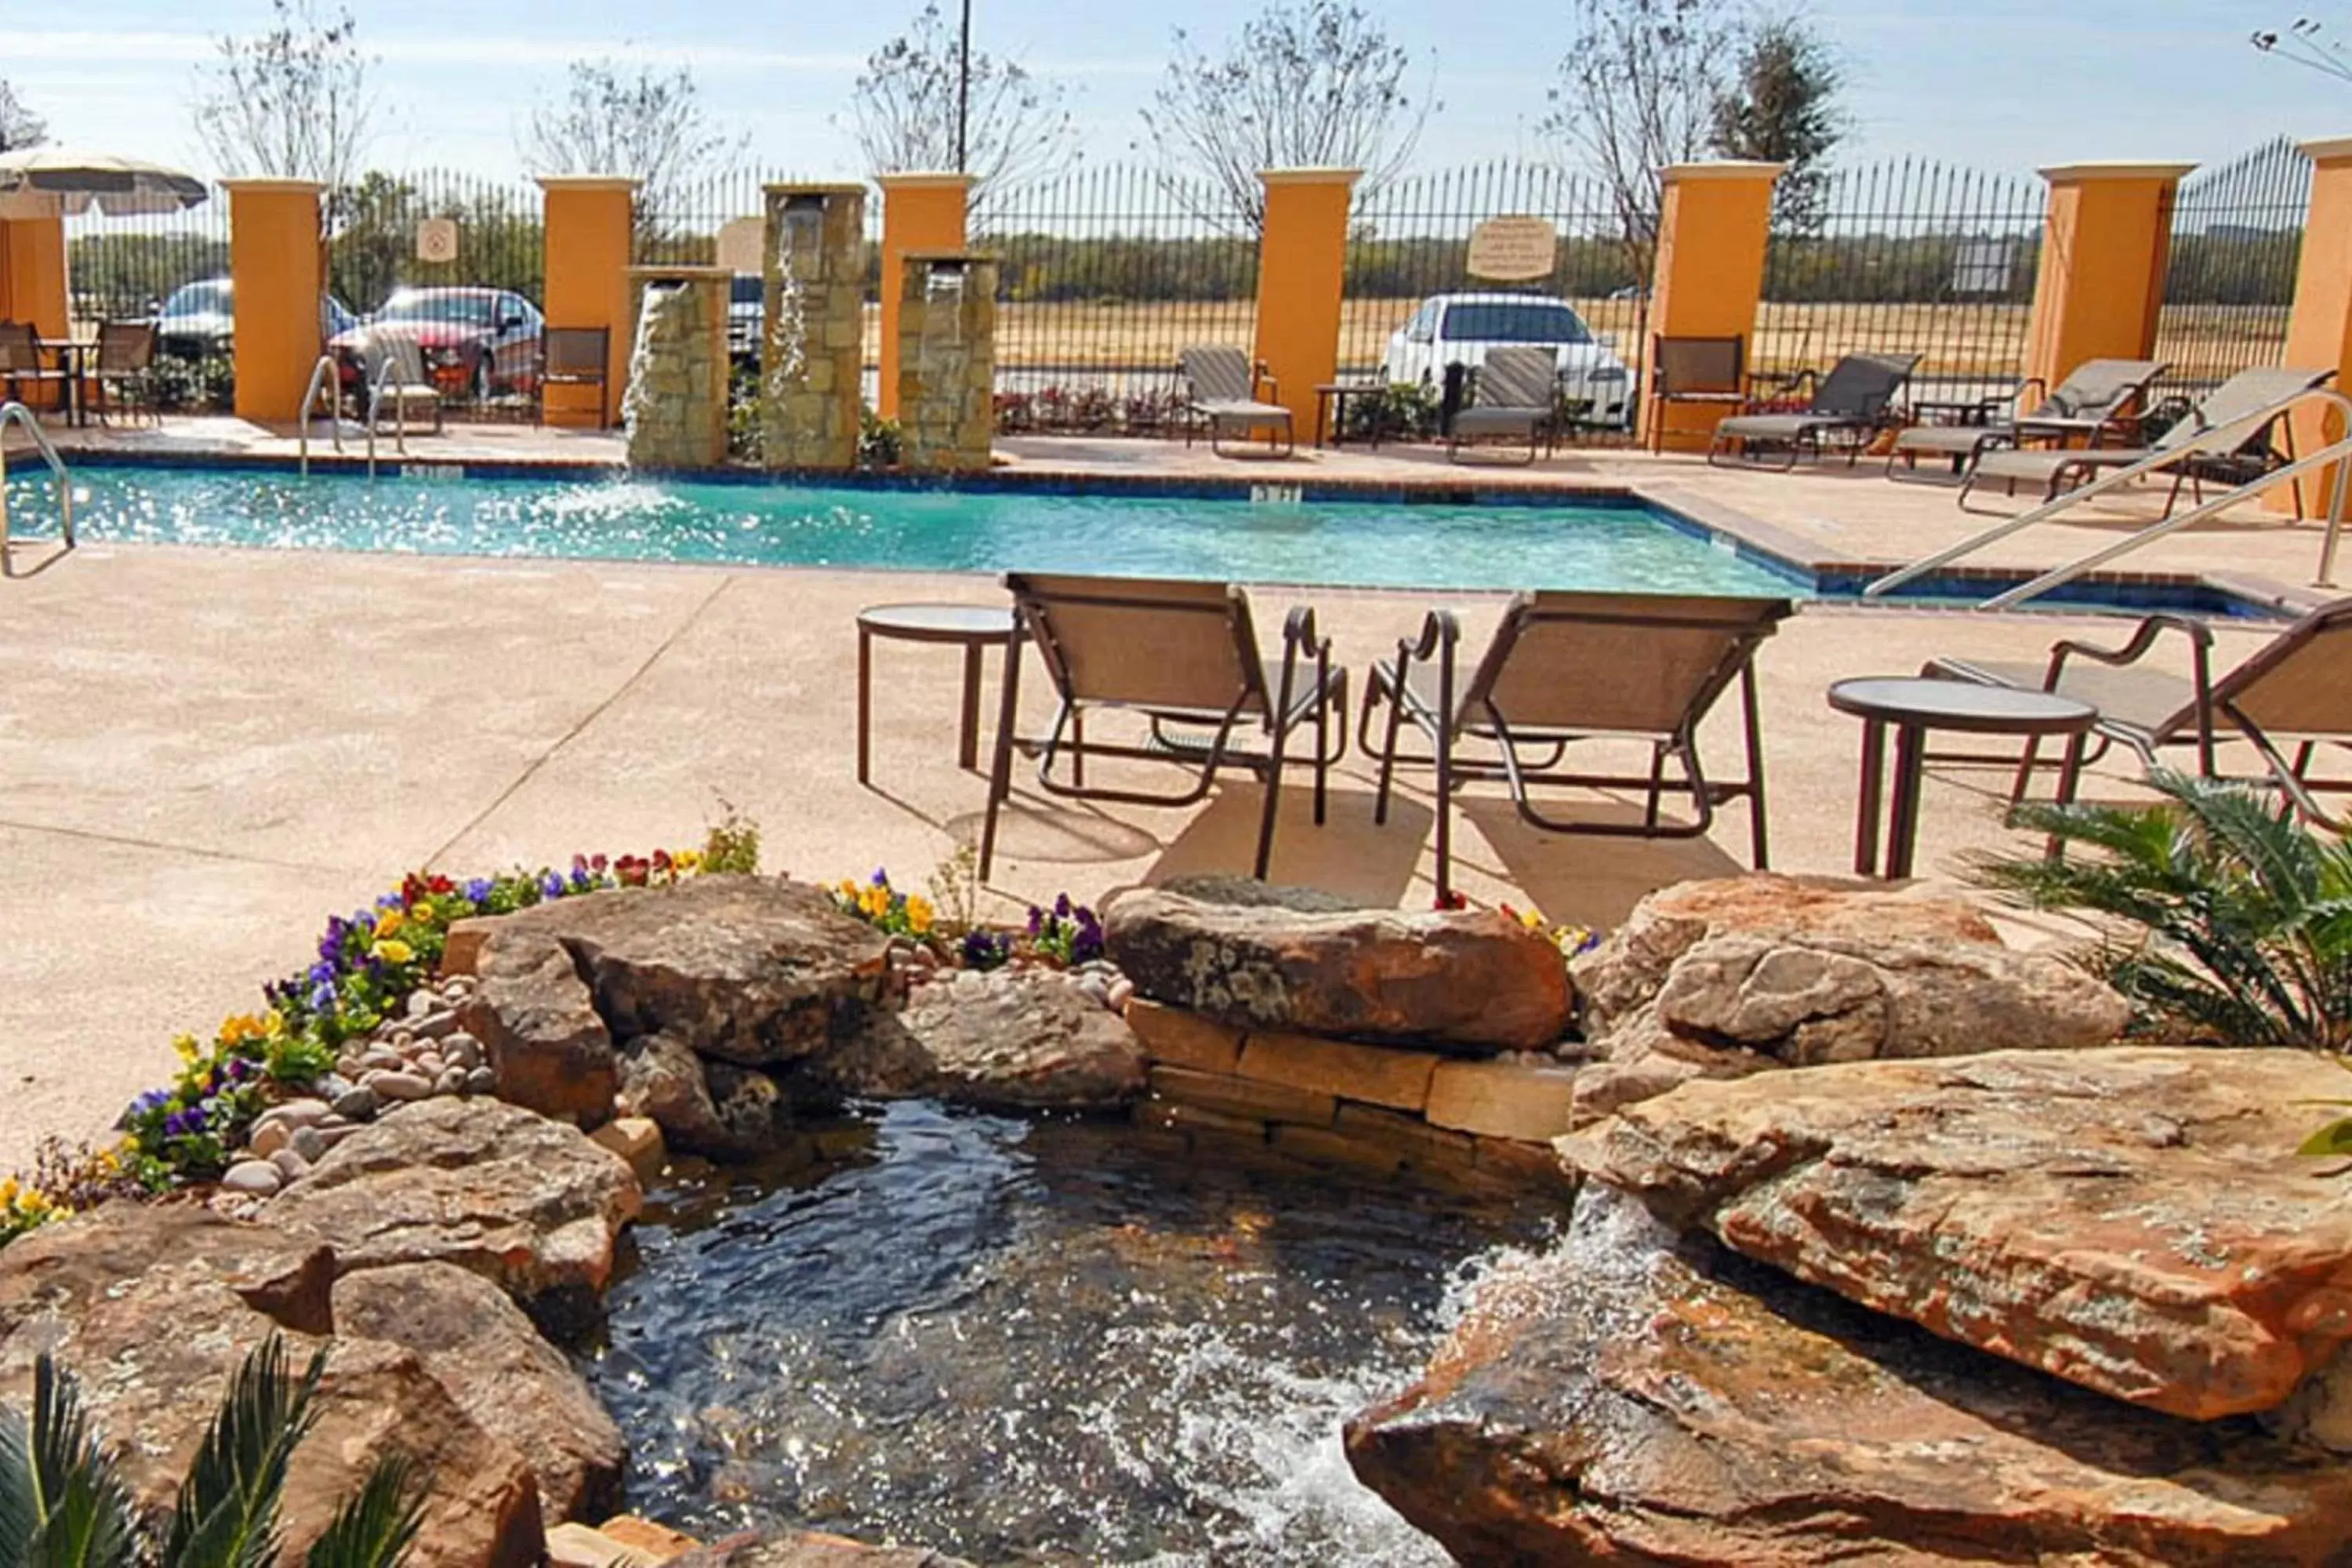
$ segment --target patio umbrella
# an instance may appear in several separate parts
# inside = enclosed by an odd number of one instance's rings
[[[205,182],[177,170],[118,155],[47,145],[0,153],[0,216],[23,216],[84,214],[93,206],[109,216],[178,212],[205,201],[208,194]]]

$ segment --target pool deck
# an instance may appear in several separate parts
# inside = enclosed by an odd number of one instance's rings
[[[946,649],[879,644],[874,788],[854,778],[855,613],[888,600],[999,601],[987,576],[91,545],[62,557],[45,541],[20,541],[0,595],[0,904],[12,915],[0,962],[0,1029],[16,1081],[0,1108],[0,1166],[21,1160],[42,1133],[96,1133],[133,1092],[171,1074],[171,1037],[257,1005],[260,984],[299,966],[325,915],[362,904],[415,866],[459,873],[694,842],[729,804],[760,823],[769,867],[828,880],[884,866],[912,885],[974,833],[984,782],[953,763],[959,661]],[[2058,635],[2121,636],[2114,617],[1813,606],[1787,625],[1759,658],[1776,867],[1843,875],[1851,865],[1857,726],[1824,706],[1824,688],[1843,676],[1911,672],[1934,653],[2038,658]],[[1245,867],[1258,795],[1244,780],[1190,810],[1075,807],[1017,790],[988,905],[1001,915],[1064,889],[1083,900],[1187,871]],[[1895,557],[1953,532],[1949,495],[1846,474],[1716,474],[1693,462],[1612,452],[1479,474],[1482,483],[1594,482],[1734,508],[1792,535]],[[1530,902],[1556,919],[1611,923],[1650,887],[1744,866],[1749,818],[1728,806],[1708,839],[1664,844],[1533,834],[1484,785],[1460,808],[1459,880],[1474,897]],[[1325,827],[1309,823],[1300,778],[1286,795],[1273,875],[1411,908],[1429,900],[1431,805],[1425,777],[1405,776],[1402,805],[1384,829],[1370,822],[1370,770],[1350,752]],[[2166,569],[2253,574],[2290,589],[2311,572],[2316,534],[2254,514],[2243,524],[2170,540]],[[1963,850],[2012,843],[1995,813],[2005,771],[1943,767],[1929,777],[1919,863],[1941,874]],[[1262,626],[1310,599],[1354,671],[1420,624],[1421,595],[1270,589],[1258,594]],[[1032,438],[1004,443],[1031,469],[1226,475],[1241,466],[1179,447]],[[615,450],[611,438],[503,430],[413,442],[416,457],[451,461],[580,460]],[[1313,475],[1459,482],[1439,458],[1382,449],[1247,467],[1271,483]],[[215,420],[122,441],[181,450],[274,451],[282,438]],[[1732,714],[1719,711],[1702,737],[1717,773],[1738,760]],[[2262,627],[2224,624],[2217,637],[2224,667],[2263,641]],[[1469,595],[1453,601],[1480,645],[1501,600]],[[2111,760],[2089,793],[2130,797],[2129,769]]]

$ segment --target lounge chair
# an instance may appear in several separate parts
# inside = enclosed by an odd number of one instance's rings
[[[2044,384],[2031,377],[2016,390],[2014,417],[1975,424],[1911,426],[1898,432],[1887,459],[1886,477],[1896,479],[1916,472],[1916,460],[1924,455],[1948,458],[1960,473],[1983,451],[2047,439],[2063,447],[2079,437],[2084,447],[2097,447],[2128,423],[2124,412],[2144,395],[2148,385],[2168,367],[2165,361],[2095,359],[2085,361],[2029,408],[2024,400],[2031,391]]]
[[[1131,578],[1012,574],[1004,579],[1014,601],[1015,639],[1007,658],[980,854],[980,875],[991,871],[1000,807],[1010,794],[1012,755],[1016,747],[1037,753],[1039,787],[1058,797],[1181,807],[1204,798],[1226,763],[1253,771],[1265,788],[1253,874],[1268,872],[1283,764],[1302,760],[1314,769],[1314,820],[1325,819],[1328,772],[1345,751],[1347,722],[1347,672],[1334,668],[1312,612],[1301,606],[1288,616],[1278,658],[1261,653],[1245,595],[1237,587],[1213,583]],[[1099,758],[1177,763],[1197,774],[1184,791],[1150,793],[1086,783],[1087,762]],[[1033,641],[1058,701],[1049,731],[1034,741],[1017,737],[1018,682],[1024,643]],[[1145,720],[1149,737],[1141,745],[1087,741],[1085,717],[1093,710],[1125,710]],[[1313,755],[1303,759],[1286,754],[1292,731],[1310,722],[1316,734]],[[1254,732],[1264,749],[1246,749],[1239,742]],[[1067,778],[1058,776],[1056,763],[1067,757]],[[1330,744],[1335,710],[1339,744]]]
[[[1290,411],[1281,404],[1259,400],[1260,387],[1278,391],[1275,379],[1262,363],[1254,365],[1241,350],[1224,345],[1192,345],[1182,350],[1180,360],[1187,403],[1186,443],[1189,447],[1196,425],[1206,425],[1213,451],[1221,453],[1219,437],[1237,432],[1245,439],[1254,430],[1268,429],[1269,456],[1288,458],[1295,449]]]
[[[1967,510],[1969,496],[1987,480],[2000,480],[2012,497],[2021,482],[2038,487],[2045,501],[2091,479],[2100,467],[2126,467],[2165,453],[2175,454],[2178,461],[2165,466],[2175,480],[2165,509],[2168,516],[2183,484],[2200,485],[2203,477],[2225,475],[2224,464],[2246,463],[2250,468],[2234,477],[2241,484],[2259,476],[2258,467],[2269,461],[2268,434],[2302,395],[2327,382],[2334,371],[2312,368],[2258,368],[2239,373],[2214,388],[2148,446],[2053,450],[2008,448],[1981,452],[1970,465],[1958,497]]]
[[[1748,395],[1744,338],[1685,338],[1653,336],[1650,372],[1648,443],[1653,453],[1662,451],[1665,431],[1664,410],[1671,404],[1696,403],[1744,406]]]
[[[1472,404],[1455,413],[1445,436],[1449,461],[1456,461],[1463,443],[1482,437],[1517,437],[1528,443],[1526,464],[1531,465],[1538,455],[1539,438],[1556,427],[1559,410],[1559,371],[1557,358],[1549,348],[1498,345],[1489,350],[1472,378]]]
[[[1715,466],[1753,466],[1748,454],[1759,446],[1784,447],[1788,455],[1780,468],[1790,469],[1808,450],[1818,459],[1825,436],[1845,437],[1851,467],[1874,432],[1885,422],[1889,407],[1923,355],[1859,353],[1843,356],[1824,377],[1807,370],[1776,394],[1786,396],[1811,385],[1809,405],[1801,411],[1737,415],[1717,424],[1706,459]],[[1736,442],[1742,451],[1738,464],[1725,464],[1722,457]]]
[[[550,327],[543,329],[537,404],[538,423],[545,424],[545,394],[550,386],[593,386],[598,392],[598,424],[603,422],[602,410],[609,375],[610,328]]]
[[[1372,667],[1359,731],[1365,755],[1381,760],[1374,820],[1384,823],[1394,766],[1400,760],[1433,766],[1435,773],[1437,887],[1441,900],[1451,895],[1451,798],[1467,779],[1502,778],[1522,819],[1548,832],[1686,838],[1708,832],[1717,805],[1742,796],[1749,802],[1753,861],[1761,869],[1769,858],[1754,654],[1794,607],[1780,598],[1548,592],[1516,595],[1474,671],[1457,669],[1460,627],[1449,611],[1431,611],[1417,639],[1400,641],[1395,657]],[[1699,759],[1696,732],[1700,721],[1736,678],[1740,686],[1747,751],[1746,777],[1727,782],[1707,777]],[[1528,786],[1540,784],[1642,791],[1647,804],[1641,823],[1573,822],[1546,816],[1530,802]],[[1654,750],[1647,775],[1586,774],[1559,770],[1571,742],[1614,737],[1647,742]],[[1690,795],[1694,812],[1687,822],[1661,821],[1661,795],[1667,791]],[[1429,740],[1429,754],[1403,757],[1398,749],[1402,727],[1408,721]],[[1494,757],[1459,758],[1456,746],[1466,736],[1496,747]],[[1383,702],[1388,708],[1384,734],[1376,743],[1372,718]],[[1532,762],[1520,754],[1528,746],[1549,749]],[[1668,760],[1678,763],[1682,777],[1666,779]]]
[[[371,332],[362,339],[359,354],[363,381],[359,390],[365,426],[380,431],[382,414],[387,405],[393,413],[392,429],[404,450],[408,426],[407,408],[412,402],[419,402],[431,410],[433,434],[443,431],[443,410],[440,392],[425,371],[419,344],[412,336]]]
[[[161,420],[155,398],[152,368],[157,335],[153,322],[103,321],[99,329],[97,359],[91,375],[97,388],[97,412],[102,424],[118,409],[141,409]]]
[[[62,408],[68,406],[71,375],[61,366],[45,364],[37,327],[29,322],[0,321],[0,389],[8,400],[24,400],[26,385],[58,387],[56,407]]]
[[[2265,764],[2268,783],[2282,790],[2297,809],[2316,821],[2328,821],[2315,795],[2352,791],[2352,782],[2312,781],[2307,771],[2319,743],[2352,744],[2352,597],[2313,611],[2218,680],[2210,670],[2210,630],[2200,622],[2171,615],[2147,616],[2120,647],[2104,648],[2069,638],[2055,644],[2046,664],[1941,658],[1929,661],[1922,673],[2017,689],[2055,691],[2088,703],[2099,710],[2094,731],[2103,743],[2119,742],[2152,768],[2161,748],[2194,745],[2199,773],[2218,778],[2215,752],[2227,726],[2252,744]],[[2188,639],[2193,673],[2189,679],[2135,667],[2168,631]],[[2063,763],[2058,796],[2072,800],[2086,754],[2076,742]],[[2011,807],[2023,801],[2038,755],[2030,742],[2011,787]],[[2292,762],[2281,752],[2281,738],[2300,742]]]

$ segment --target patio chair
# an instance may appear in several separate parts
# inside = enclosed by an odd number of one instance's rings
[[[1806,370],[1770,395],[1775,399],[1806,392],[1810,400],[1801,411],[1740,414],[1717,424],[1706,458],[1713,466],[1757,466],[1749,455],[1759,445],[1784,447],[1788,457],[1779,468],[1789,471],[1808,450],[1818,459],[1825,436],[1845,437],[1851,468],[1872,436],[1886,420],[1889,407],[1924,355],[1856,353],[1843,356],[1824,377]],[[1740,448],[1739,461],[1727,465],[1722,457],[1736,443]]]
[[[2038,439],[2053,441],[2062,448],[2079,437],[2085,447],[2095,447],[2132,422],[2125,412],[2141,398],[2151,383],[2169,367],[2165,361],[2095,359],[2082,363],[2054,388],[2048,388],[2037,378],[2027,378],[2012,395],[2014,416],[1969,424],[1909,426],[1898,432],[1887,458],[1886,474],[1892,480],[1916,475],[1918,458],[1930,455],[1948,459],[1960,473],[1983,451]],[[2024,399],[2037,387],[2044,394],[2030,409]]]
[[[56,407],[65,407],[71,377],[63,366],[45,364],[37,327],[29,322],[0,321],[0,385],[8,400],[25,401],[26,386],[58,388]]]
[[[1457,411],[1446,432],[1448,461],[1457,461],[1462,445],[1481,437],[1517,437],[1527,441],[1526,465],[1532,465],[1539,452],[1539,438],[1556,431],[1559,410],[1559,366],[1550,349],[1520,345],[1490,348],[1472,378],[1472,405]]]
[[[1967,510],[1969,495],[1986,480],[2000,480],[2012,497],[2021,482],[2039,486],[2046,501],[2091,479],[2100,467],[2126,467],[2168,452],[2177,457],[2162,469],[2174,479],[2164,510],[2168,517],[2184,483],[2197,488],[2198,500],[2206,477],[2247,483],[2280,460],[2270,446],[2270,435],[2299,398],[2332,378],[2332,369],[2264,367],[2241,372],[2211,390],[2148,446],[2049,450],[2009,448],[1983,451],[1971,463],[1958,493],[1958,503]],[[2299,481],[2296,510],[2303,511]],[[2290,433],[2286,456],[2293,457]]]
[[[1281,404],[1259,400],[1260,387],[1278,393],[1277,384],[1262,363],[1255,365],[1241,350],[1224,345],[1192,345],[1182,350],[1180,357],[1187,415],[1184,441],[1190,446],[1196,425],[1206,424],[1213,451],[1223,455],[1219,444],[1220,436],[1238,431],[1244,439],[1255,430],[1268,430],[1268,456],[1288,458],[1295,450],[1290,411]]]
[[[1380,758],[1374,820],[1385,823],[1392,774],[1400,760],[1433,767],[1435,776],[1437,889],[1441,901],[1451,895],[1451,799],[1467,780],[1502,778],[1522,819],[1541,831],[1664,838],[1695,837],[1709,832],[1717,806],[1743,796],[1749,804],[1753,860],[1759,869],[1769,864],[1764,771],[1753,657],[1794,606],[1783,598],[1543,592],[1515,596],[1475,670],[1457,669],[1460,627],[1449,611],[1431,611],[1417,640],[1400,640],[1394,658],[1374,665],[1367,685],[1358,739],[1366,756]],[[1746,776],[1727,781],[1708,777],[1698,756],[1696,727],[1735,679],[1739,682],[1747,753]],[[1646,805],[1640,823],[1562,820],[1537,809],[1528,794],[1532,784],[1641,791]],[[1606,737],[1647,742],[1653,752],[1647,774],[1592,774],[1560,770],[1570,743]],[[1689,795],[1693,810],[1687,821],[1661,820],[1661,796],[1667,792]],[[1398,742],[1407,722],[1428,739],[1428,755],[1403,756]],[[1455,753],[1465,737],[1493,746],[1494,756],[1465,758]],[[1373,714],[1387,704],[1384,735],[1375,743]],[[1670,759],[1682,776],[1666,777]]]
[[[154,394],[152,370],[157,330],[152,321],[102,321],[99,330],[97,361],[92,374],[97,390],[96,411],[102,424],[108,422],[116,409],[139,409],[160,421],[160,412]]]
[[[610,329],[593,327],[548,327],[543,330],[537,405],[538,423],[545,424],[546,391],[551,385],[595,386],[599,394],[599,424],[609,375]]]
[[[1240,588],[1216,583],[1115,577],[1010,574],[1017,630],[1007,658],[980,854],[980,875],[990,872],[1001,806],[1010,794],[1012,755],[1016,746],[1038,755],[1038,785],[1054,797],[1181,807],[1203,799],[1227,763],[1254,772],[1265,791],[1253,869],[1261,879],[1268,871],[1283,765],[1303,761],[1314,770],[1314,821],[1325,821],[1328,772],[1345,752],[1348,704],[1346,670],[1330,666],[1330,641],[1318,636],[1314,613],[1301,606],[1288,616],[1278,658],[1261,653],[1246,596]],[[1152,793],[1087,783],[1086,767],[1090,758],[1172,763],[1196,773],[1189,788]],[[1052,725],[1041,739],[1017,737],[1019,673],[1024,642],[1033,642],[1058,701]],[[1085,732],[1086,715],[1096,710],[1127,710],[1145,720],[1149,737],[1142,744],[1089,742]],[[1305,723],[1314,726],[1314,753],[1305,760],[1286,754],[1291,732]],[[1240,742],[1253,733],[1263,748],[1246,748]]]
[[[363,377],[361,391],[364,424],[371,429],[383,430],[382,414],[387,404],[393,412],[393,431],[404,446],[408,429],[408,405],[419,401],[431,410],[433,434],[439,435],[444,429],[441,393],[425,370],[420,347],[415,339],[406,335],[370,332],[361,340],[360,363]]]
[[[1664,409],[1669,404],[1690,403],[1744,405],[1748,395],[1744,338],[1682,338],[1653,336],[1650,374],[1649,446],[1654,453],[1662,451],[1665,430]]]
[[[2313,821],[2329,823],[2315,795],[2352,791],[2352,781],[2313,781],[2308,771],[2318,744],[2352,744],[2352,597],[2314,609],[2229,673],[2215,679],[2209,668],[2212,633],[2202,622],[2166,613],[2147,616],[2120,647],[2104,648],[2070,638],[2055,643],[2046,664],[1941,657],[1927,663],[1923,674],[2006,687],[2059,692],[2095,707],[2099,752],[2088,754],[2079,740],[2068,748],[2058,791],[2061,801],[2074,798],[2081,769],[2115,742],[2129,747],[2147,768],[2156,766],[2160,748],[2195,746],[2197,773],[2220,778],[2215,752],[2225,724],[2247,741],[2263,761],[2267,782]],[[2189,641],[2192,675],[2187,679],[2136,666],[2169,632]],[[2024,801],[2038,758],[2037,745],[2030,742],[2015,773],[2011,808]],[[2281,750],[2282,738],[2299,742],[2292,761]]]

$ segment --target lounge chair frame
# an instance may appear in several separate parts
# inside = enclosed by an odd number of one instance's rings
[[[1214,344],[1188,346],[1180,353],[1180,373],[1185,383],[1187,403],[1182,428],[1186,447],[1190,447],[1198,429],[1206,428],[1213,455],[1234,457],[1220,445],[1222,432],[1237,427],[1245,442],[1253,430],[1263,428],[1270,432],[1263,457],[1286,459],[1296,453],[1291,410],[1276,400],[1279,395],[1278,382],[1263,361],[1253,362],[1240,349]]]
[[[1670,405],[1687,403],[1745,405],[1753,391],[1746,368],[1745,340],[1741,337],[1674,337],[1652,335],[1647,443],[1653,453],[1662,452],[1666,423],[1664,413]]]
[[[1173,807],[1193,805],[1210,794],[1221,769],[1232,764],[1250,771],[1265,788],[1253,874],[1263,879],[1269,868],[1283,766],[1302,762],[1313,770],[1313,816],[1318,826],[1327,819],[1328,772],[1343,757],[1347,738],[1347,674],[1331,665],[1329,639],[1320,635],[1311,608],[1297,606],[1286,616],[1278,674],[1270,689],[1246,595],[1237,586],[1105,577],[1050,576],[1012,574],[1004,580],[1014,599],[1015,635],[1007,654],[980,854],[980,876],[991,873],[1000,807],[1010,794],[1012,756],[1016,748],[1036,755],[1038,787],[1058,798]],[[1238,674],[1230,698],[1201,689],[1198,701],[1139,700],[1111,689],[1087,690],[1055,612],[1063,606],[1197,618],[1200,637],[1228,638]],[[1087,784],[1085,768],[1089,758],[1173,763],[1194,770],[1187,788],[1150,791]],[[1025,739],[1017,734],[1019,675],[1024,644],[1034,644],[1058,700],[1045,734]],[[1147,743],[1139,745],[1087,740],[1085,715],[1097,709],[1140,714],[1149,725]],[[1315,728],[1315,748],[1306,759],[1287,754],[1291,731],[1308,722]],[[1264,750],[1250,750],[1238,742],[1253,728],[1263,737]],[[1145,658],[1157,655],[1158,645],[1138,649]]]
[[[2102,448],[2108,436],[2135,428],[2145,416],[2126,412],[2146,397],[2148,387],[2170,367],[2167,361],[2095,359],[2082,363],[2053,388],[2040,377],[2025,377],[2007,397],[1977,405],[1986,414],[2009,402],[2012,416],[1975,425],[1912,426],[1899,432],[1885,458],[1885,478],[1899,483],[1939,483],[1950,478],[1919,473],[1916,463],[1923,455],[1958,463],[1964,486],[1968,481],[1967,470],[1983,452],[2034,440],[2056,440],[2061,447],[2078,435],[2089,449]],[[2038,388],[2039,402],[2028,404]],[[2093,381],[2088,390],[2079,384]]]
[[[1780,416],[1767,412],[1737,415],[1717,424],[1706,457],[1709,466],[1791,471],[1808,453],[1818,462],[1825,451],[1824,437],[1843,437],[1848,467],[1853,467],[1875,433],[1888,422],[1890,408],[1924,355],[1857,353],[1845,355],[1825,374],[1805,368],[1767,395],[1767,402],[1805,394],[1810,406]],[[1787,457],[1778,464],[1760,463],[1750,455],[1758,443],[1783,447]],[[1874,374],[1878,379],[1854,391],[1852,384]],[[1740,447],[1736,460],[1727,456],[1735,441]],[[1769,431],[1755,428],[1768,419],[1775,424]]]
[[[1458,462],[1463,447],[1481,436],[1524,436],[1528,450],[1519,466],[1531,466],[1538,456],[1556,451],[1560,412],[1558,360],[1549,349],[1507,344],[1489,350],[1485,363],[1472,371],[1470,380],[1471,403],[1456,412],[1444,435],[1448,462]],[[1498,401],[1483,402],[1490,390]]]

